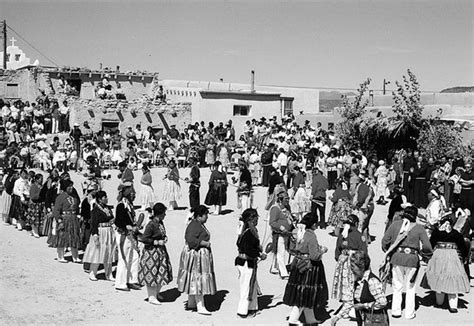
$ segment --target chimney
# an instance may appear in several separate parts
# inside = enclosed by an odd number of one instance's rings
[[[103,67],[102,63],[99,63],[99,70],[102,70],[103,68]]]
[[[254,93],[255,91],[255,72],[253,69],[251,72],[251,82],[250,89],[251,93]]]
[[[224,79],[222,78],[220,78],[220,82],[224,82]]]
[[[120,71],[120,67],[118,64],[116,67],[116,72],[119,72]]]

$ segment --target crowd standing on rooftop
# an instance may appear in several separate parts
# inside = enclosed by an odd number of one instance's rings
[[[342,304],[330,321],[334,325],[342,318],[355,318],[360,325],[375,319],[389,321],[385,286],[390,280],[393,292],[391,318],[415,318],[416,280],[422,264],[428,264],[422,285],[436,292],[436,307],[442,307],[446,295],[450,313],[458,312],[457,295],[469,291],[474,199],[474,174],[471,157],[425,157],[416,150],[400,150],[390,157],[378,157],[356,148],[346,148],[333,131],[324,130],[319,122],[313,127],[309,121],[300,126],[291,114],[280,121],[276,117],[247,120],[241,135],[237,135],[231,119],[227,123],[197,122],[179,130],[173,125],[164,133],[155,133],[151,127],[129,126],[124,134],[117,130],[92,131],[88,124],[69,126],[69,110],[67,100],[60,104],[42,94],[35,103],[2,101],[2,120],[0,132],[0,164],[3,168],[0,177],[0,213],[5,224],[30,232],[35,237],[48,236],[47,244],[57,249],[58,262],[67,263],[65,252],[70,249],[73,263],[84,263],[91,281],[97,281],[98,265],[104,263],[106,279],[114,281],[116,290],[129,291],[147,287],[149,304],[161,305],[158,295],[161,287],[172,282],[172,268],[178,269],[177,288],[188,295],[187,309],[206,315],[211,313],[205,308],[204,295],[216,294],[216,279],[210,233],[205,225],[211,205],[213,214],[220,215],[227,204],[227,197],[235,192],[241,214],[235,264],[239,272],[240,295],[237,316],[241,318],[257,317],[259,290],[257,276],[258,263],[272,254],[272,272],[287,283],[283,300],[289,307],[289,324],[298,324],[303,317],[306,324],[319,324],[330,296]],[[164,223],[167,209],[174,209],[183,204],[181,185],[189,182],[189,217],[179,266],[170,260],[166,249],[167,237]],[[372,271],[367,247],[373,244],[370,232],[370,222],[375,206],[390,203],[382,245],[392,275],[380,273],[380,278]],[[325,270],[321,257],[328,251],[319,241],[315,231],[318,227],[337,237],[335,257],[337,264],[335,272]],[[114,212],[108,205],[107,194],[101,189],[108,176],[104,168],[119,168],[118,204]],[[256,229],[259,214],[268,214],[272,240],[266,245]],[[253,194],[257,187],[267,187],[267,213],[253,209]],[[199,198],[200,168],[211,168],[206,198]],[[80,195],[70,178],[70,171],[82,172],[87,179]],[[168,167],[164,180],[152,180],[150,170],[154,167]],[[161,199],[153,190],[160,181],[166,185]],[[148,223],[136,210],[137,205],[149,212]],[[142,172],[139,188],[134,175],[139,167]],[[402,311],[402,287],[406,287],[404,315]],[[326,221],[326,211],[328,192],[331,209]],[[182,177],[184,167],[191,168],[189,177]],[[228,178],[229,171],[238,171],[238,177]],[[83,262],[79,259],[78,250],[85,250]],[[288,255],[293,257],[290,266],[286,265]],[[114,277],[111,266],[118,261]]]

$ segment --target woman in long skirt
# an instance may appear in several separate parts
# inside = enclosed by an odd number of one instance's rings
[[[20,172],[20,176],[14,183],[12,198],[10,209],[9,216],[12,222],[17,228],[20,232],[26,225],[26,214],[28,207],[30,187],[28,180],[28,172],[23,168]]]
[[[205,200],[205,204],[210,206],[212,205],[216,207],[213,213],[217,215],[221,213],[222,206],[226,205],[227,201],[227,189],[228,183],[226,174],[223,170],[222,165],[219,160],[214,165],[214,170],[211,174],[209,182],[209,190],[206,196]]]
[[[201,205],[194,210],[194,215],[193,220],[187,225],[185,236],[185,245],[181,254],[177,283],[179,291],[188,295],[187,309],[197,309],[198,314],[208,315],[212,314],[206,308],[204,302],[204,295],[212,295],[216,293],[216,285],[210,239],[210,234],[205,225],[208,218],[208,210],[206,206]]]
[[[241,227],[237,242],[238,251],[238,255],[235,260],[235,264],[239,272],[239,281],[240,295],[237,313],[239,317],[244,318],[255,317],[258,307],[257,293],[258,288],[257,275],[257,268],[258,260],[266,260],[266,255],[262,250],[257,229],[258,219],[258,213],[256,209],[249,208],[243,211],[241,219]]]
[[[422,286],[436,292],[436,305],[440,308],[443,304],[447,294],[448,300],[449,310],[452,314],[457,312],[458,300],[458,293],[469,293],[470,289],[469,278],[464,269],[463,262],[467,257],[469,251],[466,245],[463,237],[457,230],[453,229],[454,222],[449,215],[440,220],[439,229],[434,229],[430,239],[431,244],[434,249],[433,255],[427,266],[425,276],[422,282]]]
[[[147,225],[141,240],[145,245],[144,249],[141,256],[138,277],[140,285],[146,285],[148,294],[148,303],[156,305],[162,304],[156,299],[162,286],[169,284],[172,280],[172,268],[167,250],[165,245],[168,240],[163,222],[166,214],[166,207],[161,203],[156,203],[153,207],[153,214],[150,221]]]
[[[0,182],[2,185],[3,189],[0,193],[0,214],[3,221],[6,225],[10,224],[9,214],[11,203],[11,196],[7,191],[6,186],[5,188],[7,179],[12,177],[15,172],[16,171],[12,170],[4,176],[2,172],[4,171],[0,172]]]
[[[360,250],[366,253],[367,251],[367,245],[362,239],[362,234],[357,230],[358,219],[356,215],[351,214],[342,220],[343,226],[343,231],[338,237],[335,252],[335,256],[337,263],[334,275],[332,290],[332,298],[344,303],[346,303],[353,300],[354,276],[350,267],[350,256],[356,251]]]
[[[343,221],[352,211],[352,207],[350,201],[350,195],[348,187],[346,182],[342,179],[337,181],[337,185],[335,190],[331,198],[332,204],[329,216],[328,222],[334,229],[334,234],[338,237],[343,225]]]
[[[30,188],[30,200],[28,209],[27,218],[28,222],[32,229],[32,235],[37,238],[41,237],[39,232],[44,221],[45,209],[44,199],[42,199],[40,195],[43,182],[43,174],[36,174]]]
[[[143,174],[140,182],[141,184],[141,191],[140,196],[141,194],[140,200],[137,202],[142,205],[142,209],[151,208],[153,207],[156,201],[156,198],[153,186],[152,185],[152,178],[150,170],[147,163],[143,163],[142,168]]]
[[[165,184],[165,188],[163,196],[164,200],[169,202],[170,206],[170,211],[178,207],[177,201],[181,196],[181,190],[179,180],[179,172],[174,159],[171,159],[168,164],[168,170],[165,176],[166,183]]]
[[[106,279],[111,281],[115,281],[112,275],[112,264],[117,261],[117,244],[113,226],[114,218],[112,211],[107,207],[108,199],[106,192],[102,191],[98,191],[95,198],[96,202],[91,212],[91,235],[85,251],[83,261],[90,264],[90,270],[89,279],[92,281],[97,281],[97,272],[100,264],[104,264],[104,271]]]
[[[52,237],[48,240],[48,244],[54,248],[57,248],[58,261],[62,263],[67,263],[64,257],[65,248],[71,248],[72,258],[74,263],[83,263],[78,257],[78,249],[82,243],[79,218],[79,201],[73,194],[74,190],[72,181],[65,179],[61,181],[60,191],[62,191],[56,199],[53,210],[54,223],[53,224]]]
[[[387,203],[386,198],[388,198],[389,194],[388,185],[388,179],[389,171],[385,165],[385,161],[381,160],[378,162],[379,166],[375,172],[374,176],[377,178],[376,187],[376,192],[377,204],[384,205]]]
[[[296,238],[295,257],[292,263],[292,268],[290,272],[283,299],[283,303],[291,307],[288,323],[293,324],[298,324],[301,313],[305,314],[305,322],[308,324],[314,324],[318,322],[315,317],[314,312],[314,308],[324,308],[327,302],[328,296],[328,289],[325,275],[324,266],[321,260],[323,254],[327,252],[327,248],[319,245],[316,235],[313,229],[314,224],[314,220],[311,214],[307,214],[300,223],[305,226],[299,229]]]

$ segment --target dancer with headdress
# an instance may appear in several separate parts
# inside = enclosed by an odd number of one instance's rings
[[[258,260],[266,260],[266,255],[263,251],[261,246],[257,229],[258,219],[258,214],[257,209],[249,208],[244,210],[240,219],[241,227],[237,241],[238,255],[235,260],[235,264],[239,272],[239,279],[240,297],[237,311],[237,315],[242,318],[250,318],[255,317],[258,309],[258,305],[257,294],[258,290],[257,271]]]

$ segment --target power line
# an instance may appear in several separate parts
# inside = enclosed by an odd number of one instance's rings
[[[17,32],[11,27],[12,26],[7,25],[7,28],[13,32],[21,39],[32,48],[35,50],[45,58],[52,63],[57,67],[59,67],[59,65],[54,61],[38,49],[29,42]]]

